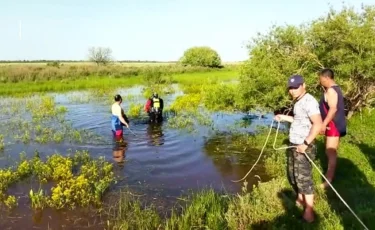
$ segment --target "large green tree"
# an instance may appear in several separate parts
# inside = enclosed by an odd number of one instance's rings
[[[192,47],[186,50],[180,60],[180,63],[186,65],[198,66],[207,67],[220,67],[221,65],[221,59],[218,53],[213,49],[209,47],[205,46],[195,46],[197,47]]]
[[[345,7],[339,12],[332,9],[327,15],[304,25],[298,26],[272,27],[269,33],[265,35],[259,34],[248,46],[250,57],[242,66],[240,79],[241,97],[241,107],[245,110],[256,107],[261,107],[265,109],[275,109],[285,106],[290,106],[291,100],[286,90],[287,78],[293,74],[300,74],[305,77],[310,92],[317,96],[321,94],[318,79],[317,72],[322,68],[333,68],[338,82],[343,88],[350,117],[353,112],[374,104],[375,96],[375,6],[363,6],[360,12],[356,12],[353,8]]]

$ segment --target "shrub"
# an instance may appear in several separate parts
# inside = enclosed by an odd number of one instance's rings
[[[220,67],[221,65],[221,59],[217,52],[211,48],[209,47],[203,46],[201,47],[192,47],[185,51],[183,56],[180,60],[180,63],[186,65],[196,66],[209,67]]]
[[[288,77],[293,74],[302,74],[305,78],[309,92],[317,96],[321,94],[317,84],[318,80],[317,71],[323,68],[332,68],[335,73],[335,79],[342,87],[346,98],[349,114],[375,103],[375,69],[374,65],[375,55],[375,32],[373,28],[374,22],[375,6],[362,7],[362,13],[355,12],[353,8],[344,8],[341,12],[330,11],[327,16],[313,21],[305,26],[297,26],[273,27],[269,33],[257,36],[249,46],[249,53],[251,57],[242,65],[241,78],[241,97],[243,101],[243,109],[247,110],[259,106],[270,109],[277,109],[284,106],[290,106],[291,101],[286,91],[286,82]]]

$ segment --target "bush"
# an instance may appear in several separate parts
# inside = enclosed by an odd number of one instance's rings
[[[183,56],[180,60],[180,63],[186,65],[196,66],[209,67],[221,67],[221,59],[217,52],[211,48],[209,47],[204,46],[202,47],[193,47],[185,51]]]
[[[349,114],[375,103],[375,69],[374,65],[375,55],[375,32],[373,28],[374,23],[375,7],[362,7],[362,13],[355,12],[353,8],[344,8],[341,12],[330,11],[327,16],[313,21],[305,26],[299,26],[273,27],[268,34],[257,36],[249,46],[250,58],[242,65],[240,90],[243,107],[245,111],[259,105],[268,109],[276,109],[286,106],[290,106],[291,99],[286,91],[287,78],[293,74],[301,74],[307,82],[308,91],[316,96],[320,96],[321,92],[317,84],[318,80],[317,71],[323,68],[332,68],[335,72],[335,79],[343,89],[346,98]]]

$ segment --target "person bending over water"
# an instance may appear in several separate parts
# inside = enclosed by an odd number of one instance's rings
[[[113,103],[111,108],[112,112],[111,121],[111,125],[112,131],[115,136],[122,136],[123,134],[123,128],[124,124],[128,129],[129,127],[128,120],[122,108],[121,109],[122,98],[121,96],[117,94],[114,98],[115,102]]]

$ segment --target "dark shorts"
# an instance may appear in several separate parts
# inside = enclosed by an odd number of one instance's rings
[[[295,192],[298,193],[308,195],[314,193],[314,187],[312,175],[312,165],[304,153],[297,153],[296,148],[287,149],[287,173],[288,179]],[[316,155],[316,147],[314,142],[312,147],[308,147],[306,151],[307,154],[311,160],[314,160]],[[294,144],[290,144],[290,146],[298,146]]]

